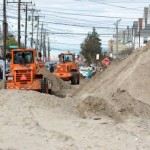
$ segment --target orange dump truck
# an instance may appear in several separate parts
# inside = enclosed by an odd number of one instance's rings
[[[44,66],[44,63],[40,62],[37,61],[37,51],[34,49],[13,49],[15,50],[11,50],[9,54],[10,62],[10,72],[7,76],[6,74],[6,82],[4,86],[5,89],[10,89],[29,90],[33,90],[48,94],[51,93],[51,87],[52,85],[50,80],[46,78],[45,78],[43,74],[39,73],[40,69],[40,68]]]
[[[54,74],[60,78],[66,81],[67,81],[71,80],[71,84],[79,84],[80,80],[79,70],[78,66],[75,62],[75,54],[71,53],[69,51],[65,53],[61,53],[59,56],[59,63],[55,66],[55,70]]]

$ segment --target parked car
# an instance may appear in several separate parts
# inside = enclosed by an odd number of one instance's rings
[[[5,71],[6,74],[10,73],[10,62],[7,62],[6,65],[6,73]],[[3,72],[3,60],[0,60],[0,67],[2,70]]]
[[[80,75],[83,75],[81,76],[86,77],[88,72],[88,68],[86,67],[82,67],[84,66],[80,67],[80,70],[79,68]]]
[[[45,66],[52,74],[55,70],[55,67],[57,63],[56,61],[51,61],[53,62],[47,62],[46,61]]]
[[[57,63],[56,61],[51,61],[53,62],[45,62],[45,66],[48,70],[50,68],[50,64],[51,65],[55,66]]]
[[[0,67],[3,68],[3,60],[0,60]]]
[[[10,62],[6,63],[6,74],[10,73],[10,63],[8,63]]]

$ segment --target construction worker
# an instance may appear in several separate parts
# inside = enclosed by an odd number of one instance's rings
[[[88,67],[87,74],[86,78],[88,79],[91,78],[92,72],[90,67]]]
[[[50,64],[50,65],[49,69],[52,74],[54,72],[54,68],[53,64]]]

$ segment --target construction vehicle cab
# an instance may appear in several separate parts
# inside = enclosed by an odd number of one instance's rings
[[[39,72],[41,67],[44,66],[44,63],[40,61],[37,61],[37,51],[34,49],[14,49],[9,52],[10,64],[10,72],[7,76],[6,74],[6,79],[5,88],[8,89],[13,89],[28,90],[32,90],[39,91],[43,93],[50,93],[51,91],[51,81],[46,78],[44,78],[44,75],[40,73]]]
[[[71,80],[71,84],[79,84],[80,78],[79,74],[79,70],[78,66],[75,62],[75,54],[69,52],[69,51],[66,53],[62,53],[58,56],[59,58],[59,65],[58,63],[55,67],[55,71],[54,74],[62,79],[67,81]]]

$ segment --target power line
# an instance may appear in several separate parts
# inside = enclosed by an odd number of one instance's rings
[[[114,1],[108,0],[107,1],[107,2],[112,3],[133,3],[133,1],[125,1],[121,0],[123,1],[119,1],[117,0],[118,1],[112,0]],[[144,2],[146,1],[134,1],[134,3],[149,3],[149,1]]]
[[[44,21],[39,21],[41,22],[53,24],[61,25],[70,26],[81,27],[90,28],[94,27],[100,29],[116,29],[113,27],[103,26],[99,27],[101,26],[93,26],[95,25],[91,26],[79,25],[75,24],[71,24],[58,22]],[[124,28],[118,28],[121,29],[126,29]]]
[[[42,10],[43,12],[47,12],[61,14],[69,15],[76,16],[85,16],[90,17],[88,16],[92,17],[103,18],[114,18],[114,19],[118,18],[119,20],[119,18],[126,19],[136,19],[138,18],[133,18],[129,17],[131,18],[127,17],[114,17],[102,15],[96,15],[84,14],[80,15],[82,14],[73,13],[69,13],[56,11]]]
[[[87,1],[94,2],[100,4],[106,5],[119,8],[124,9],[131,10],[140,11],[144,11],[139,9],[133,8],[132,8],[121,6],[116,5],[108,3],[100,2],[95,1],[97,0],[89,0]]]

